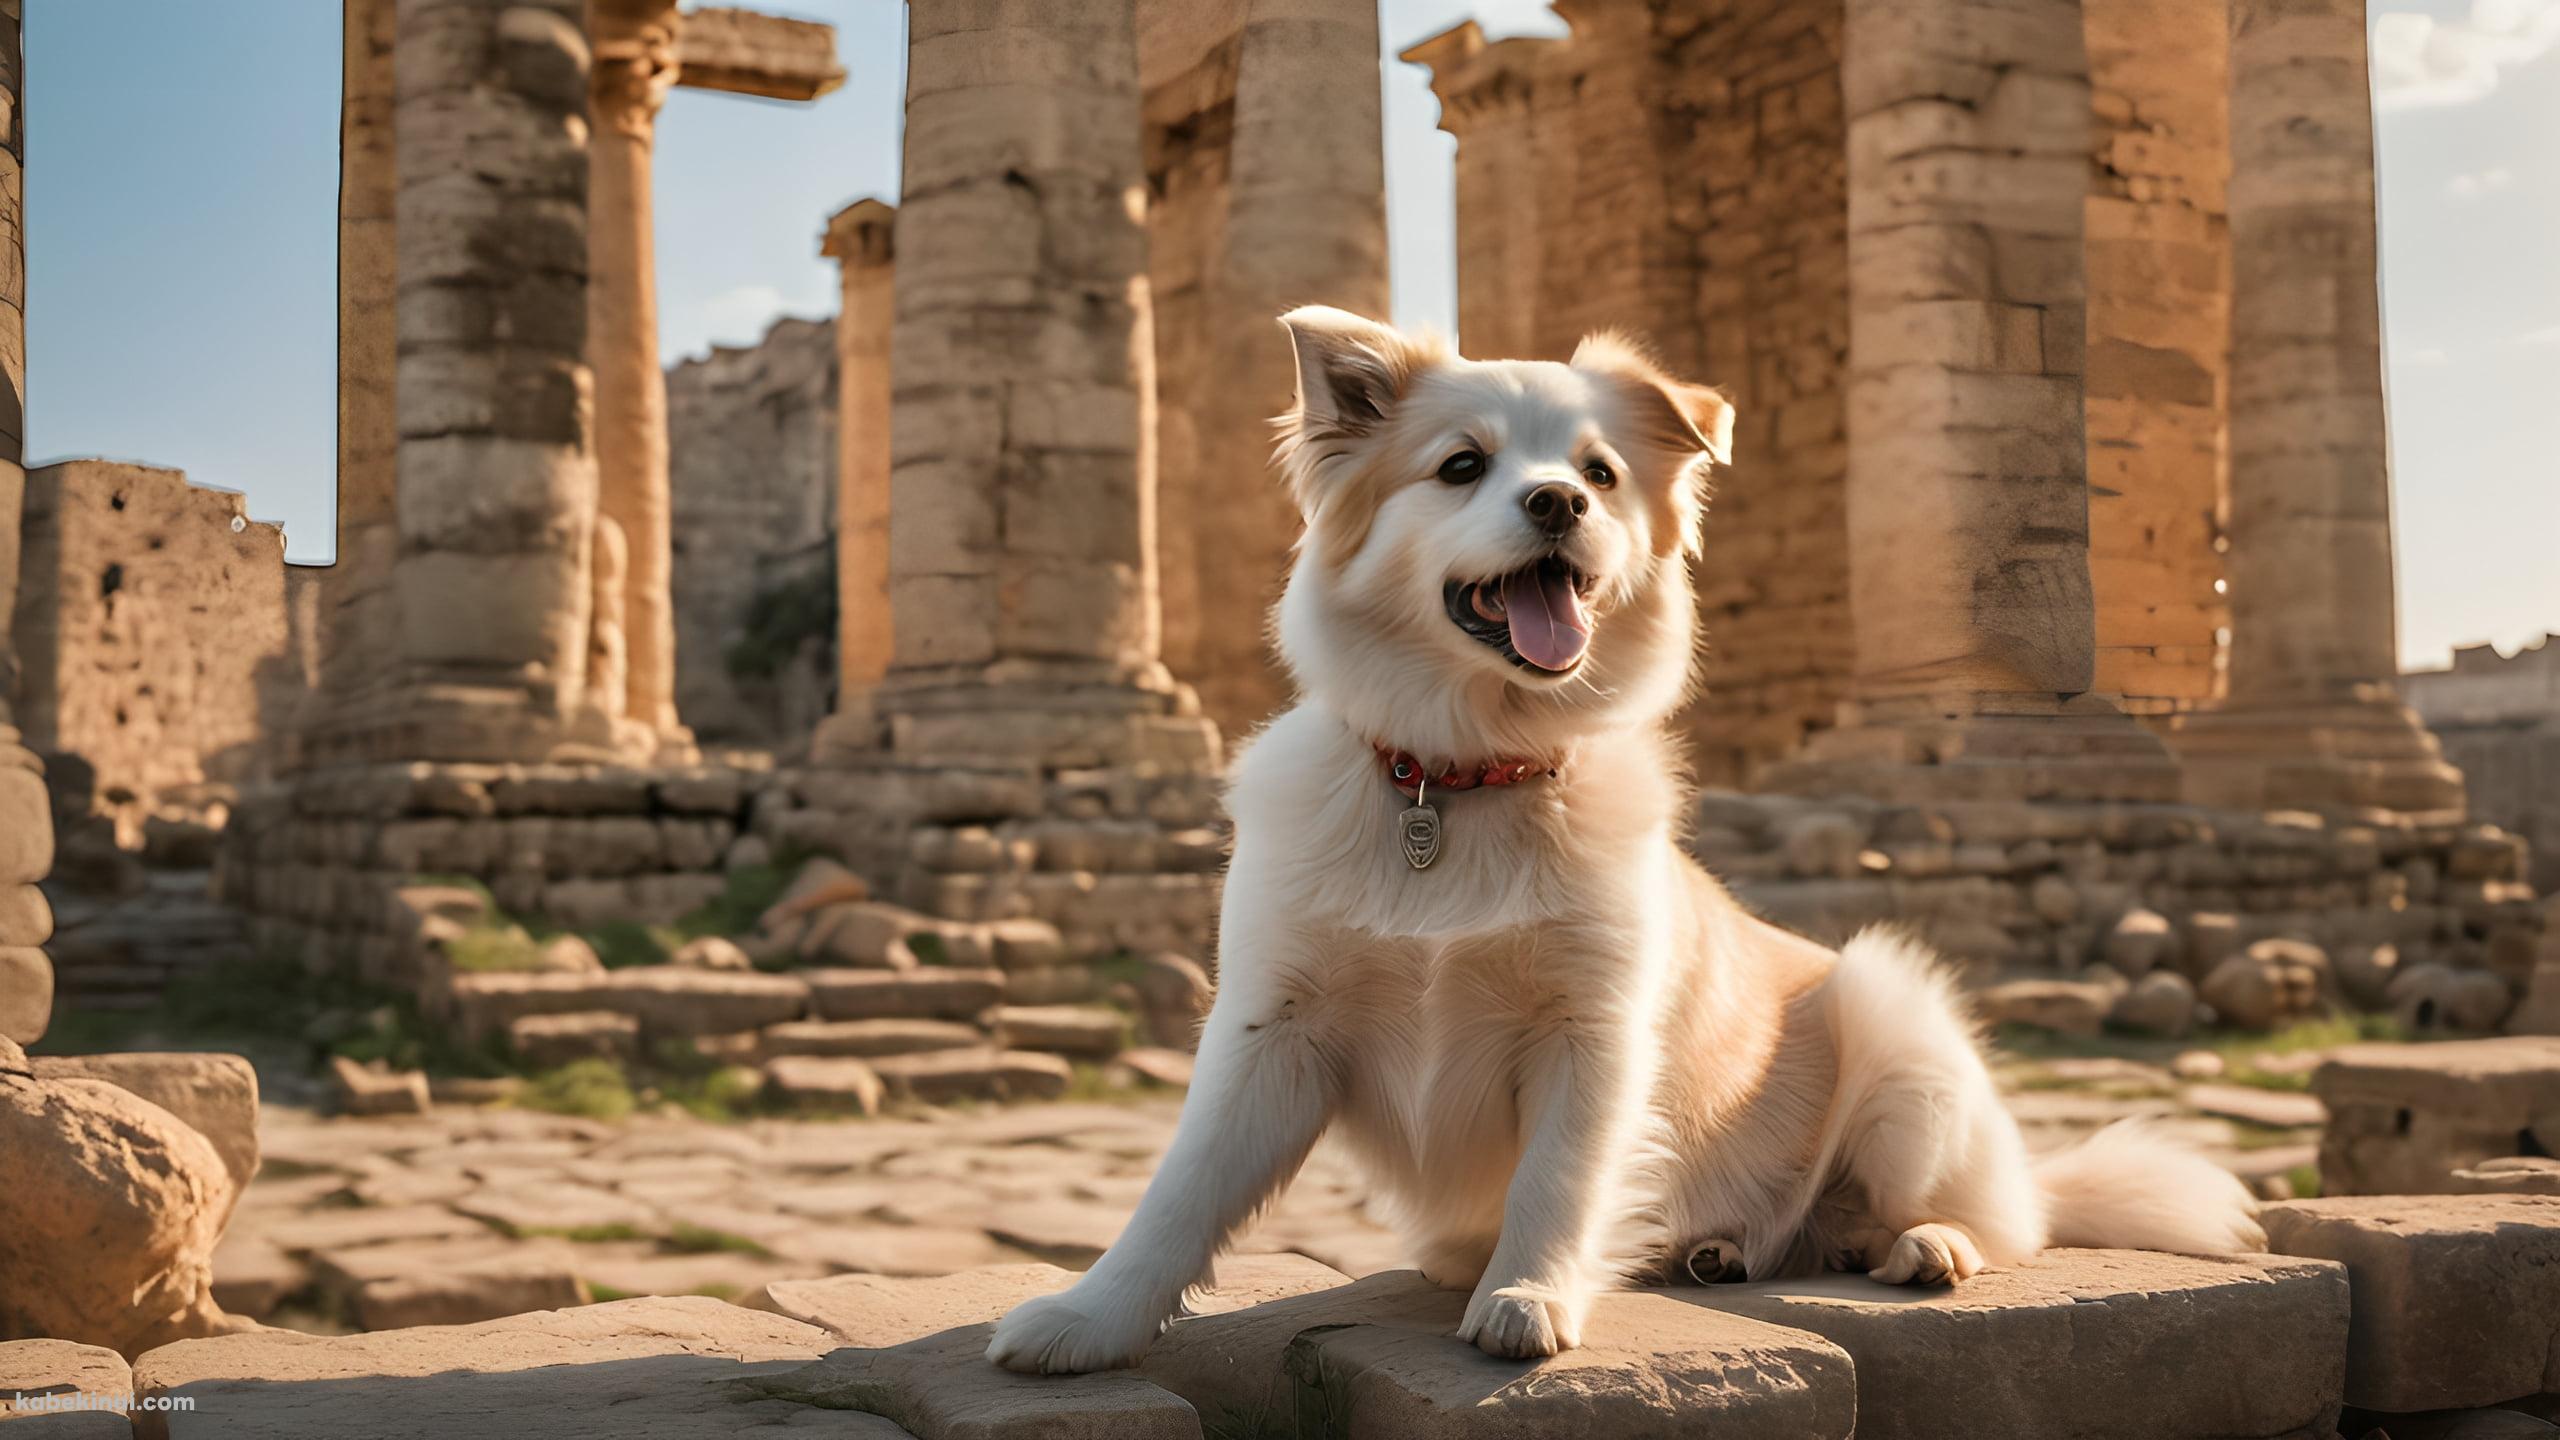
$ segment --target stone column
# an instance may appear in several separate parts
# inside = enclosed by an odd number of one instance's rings
[[[548,757],[565,741],[610,742],[583,697],[590,620],[589,549],[596,494],[586,342],[587,49],[578,0],[398,0],[397,84],[397,594],[402,692],[392,753],[419,760],[509,760]]]
[[[1209,762],[1215,733],[1175,714],[1189,698],[1162,667],[1155,562],[1154,386],[1132,0],[1061,0],[998,8],[1006,23],[989,24],[983,0],[917,0],[912,4],[902,199],[896,221],[891,601],[895,619],[893,665],[876,703],[891,749],[916,758],[998,758],[1050,766]]]
[[[1762,771],[1763,786],[1906,797],[2167,799],[2175,794],[2176,774],[2161,744],[2096,696],[2082,403],[2084,352],[2083,206],[2089,185],[2091,102],[2078,0],[1907,5],[1894,0],[1849,0],[1842,85],[1849,126],[1850,383],[1847,515],[1855,673],[1840,727],[1817,736],[1801,758]]]
[[[838,364],[838,486],[836,555],[839,610],[839,703],[848,707],[887,674],[894,650],[889,591],[892,397],[891,338],[895,315],[893,232],[896,208],[867,197],[830,217],[821,252],[839,263],[842,302],[833,333]]]
[[[39,761],[21,745],[11,718],[10,698],[17,676],[10,622],[18,587],[20,517],[24,491],[25,303],[21,0],[0,0],[0,1037],[31,1044],[47,1030],[54,995],[51,963],[41,948],[53,930],[50,908],[36,884],[50,869],[53,851],[51,808]]]
[[[1271,417],[1289,409],[1295,389],[1294,359],[1274,316],[1313,302],[1380,317],[1389,310],[1377,6],[1373,0],[1248,0],[1236,44],[1223,244],[1206,295],[1204,374],[1190,377],[1198,444],[1195,465],[1165,477],[1167,532],[1180,529],[1197,603],[1185,646],[1168,646],[1168,660],[1199,690],[1204,710],[1225,729],[1251,728],[1288,702],[1291,688],[1269,641],[1269,617],[1284,584],[1300,518],[1274,469]]]
[[[595,446],[599,513],[619,523],[629,547],[624,593],[625,692],[595,699],[659,736],[685,744],[675,705],[666,383],[659,360],[653,232],[652,168],[656,116],[676,77],[676,0],[587,0],[587,25],[594,59],[591,88],[593,128],[589,151],[589,274],[587,358],[595,376]]]
[[[2229,225],[2232,251],[2229,574],[2232,636],[2227,701],[2216,711],[2189,717],[2176,733],[2192,799],[2211,804],[2433,814],[2462,809],[2462,779],[2396,691],[2397,645],[2386,421],[2382,384],[2372,129],[2363,7],[2338,0],[2236,0],[2231,12]]]
[[[397,275],[394,39],[397,27],[396,0],[344,0],[338,263],[337,559],[320,581],[318,682],[309,700],[302,756],[316,763],[364,756],[367,706],[378,703],[398,652],[392,578],[397,541],[396,484],[398,428],[395,404]]]

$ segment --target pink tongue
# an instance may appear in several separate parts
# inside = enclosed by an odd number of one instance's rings
[[[1530,664],[1551,672],[1570,669],[1586,650],[1590,637],[1582,606],[1561,566],[1539,565],[1506,576],[1502,586],[1513,648]]]

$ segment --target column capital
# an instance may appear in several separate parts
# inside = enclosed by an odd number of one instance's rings
[[[678,78],[677,39],[680,19],[673,0],[589,0],[587,20],[592,59],[591,88],[594,125],[644,139],[652,130],[655,116]]]
[[[846,268],[890,266],[894,261],[894,227],[896,207],[874,196],[855,201],[830,217],[822,236],[820,255],[837,260]]]

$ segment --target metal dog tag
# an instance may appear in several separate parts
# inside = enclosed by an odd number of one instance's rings
[[[1415,804],[1402,812],[1399,818],[1400,835],[1405,856],[1412,869],[1425,870],[1434,862],[1440,850],[1442,830],[1439,812],[1424,802],[1428,782],[1418,782]]]

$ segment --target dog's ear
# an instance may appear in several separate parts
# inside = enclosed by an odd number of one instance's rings
[[[1613,332],[1601,332],[1584,338],[1570,363],[1618,388],[1637,433],[1631,438],[1664,456],[1670,473],[1667,484],[1651,487],[1655,514],[1654,548],[1663,556],[1682,551],[1694,558],[1700,553],[1708,487],[1706,460],[1718,465],[1730,463],[1734,410],[1717,389],[1676,380],[1664,372],[1639,345]]]
[[[1718,389],[1677,380],[1667,375],[1639,345],[1616,332],[1598,332],[1583,338],[1570,363],[1576,368],[1606,374],[1623,385],[1636,404],[1636,417],[1651,441],[1672,450],[1704,455],[1716,465],[1730,464],[1734,411]]]
[[[1416,373],[1437,352],[1428,342],[1414,340],[1387,326],[1335,308],[1305,305],[1279,317],[1294,347],[1297,377],[1297,405],[1282,421],[1284,432],[1302,443],[1328,437],[1355,437],[1367,434],[1383,422]]]

